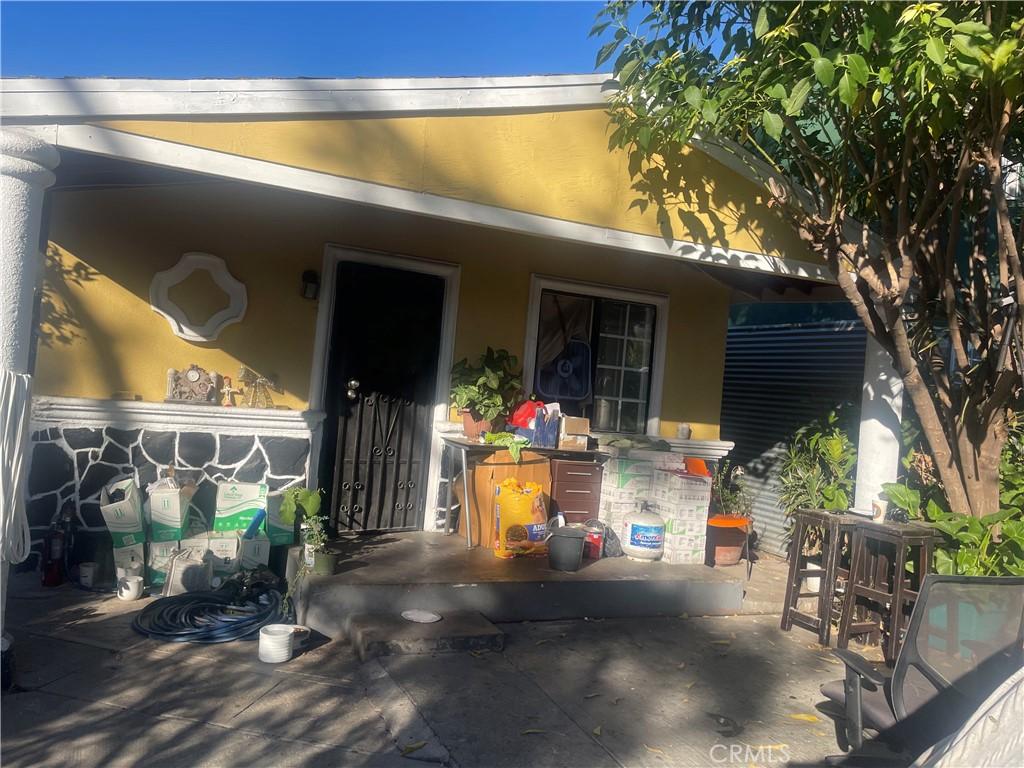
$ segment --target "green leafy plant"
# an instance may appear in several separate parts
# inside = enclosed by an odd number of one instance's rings
[[[839,411],[832,411],[822,420],[818,420],[797,431],[788,447],[781,466],[780,479],[781,491],[779,495],[780,502],[787,515],[791,515],[798,509],[822,509],[839,512],[849,509],[854,482],[853,473],[856,463],[856,449],[841,425],[841,417]]]
[[[714,513],[747,517],[752,517],[754,497],[746,485],[743,466],[733,466],[729,460],[724,460],[718,466],[712,478],[712,505]]]
[[[322,490],[293,487],[283,491],[280,512],[281,521],[294,524],[298,511],[301,509],[306,528],[304,539],[305,543],[315,552],[323,553],[327,552],[328,536],[326,525],[326,518],[320,515],[322,499]]]
[[[530,444],[528,439],[509,432],[497,432],[485,434],[485,443],[503,446],[509,451],[511,457],[516,465],[520,462],[522,449]]]
[[[470,365],[466,358],[456,363],[452,370],[451,403],[460,410],[468,410],[477,420],[492,421],[501,416],[507,416],[522,392],[521,374],[517,372],[518,359],[505,350],[495,350],[489,347],[476,365]]]

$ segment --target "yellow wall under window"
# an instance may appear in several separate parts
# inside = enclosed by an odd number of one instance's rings
[[[669,294],[670,319],[662,412],[665,433],[674,431],[673,422],[691,422],[697,438],[717,439],[729,290],[685,262],[542,239],[368,208],[242,184],[217,182],[165,187],[54,192],[50,214],[46,289],[42,310],[35,387],[37,395],[107,398],[124,391],[151,401],[163,400],[167,368],[186,368],[191,362],[233,377],[242,363],[277,379],[285,390],[275,401],[300,410],[308,403],[317,304],[299,296],[303,270],[321,270],[325,242],[458,263],[462,266],[455,358],[478,355],[488,344],[522,354],[531,272]],[[167,322],[149,308],[149,284],[155,272],[170,268],[186,251],[205,251],[224,258],[231,273],[247,286],[249,307],[244,321],[224,329],[216,342],[195,345],[173,335]],[[381,312],[401,312],[401,307],[384,307]]]

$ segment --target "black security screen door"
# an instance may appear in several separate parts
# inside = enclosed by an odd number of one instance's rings
[[[324,450],[321,460],[321,477],[329,478],[331,521],[338,531],[422,528],[445,287],[444,279],[433,275],[344,261],[338,267],[336,296],[328,362]]]

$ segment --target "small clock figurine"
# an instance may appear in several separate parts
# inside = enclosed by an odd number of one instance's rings
[[[220,376],[215,372],[209,372],[192,363],[184,372],[169,368],[167,376],[167,391],[165,400],[169,402],[185,402],[214,405],[220,402],[221,392]]]

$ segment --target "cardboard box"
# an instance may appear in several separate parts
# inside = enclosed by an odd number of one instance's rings
[[[670,518],[665,518],[666,530],[666,535],[706,536],[707,525],[706,521],[706,517],[697,517],[692,519]]]
[[[661,561],[669,565],[689,564],[702,565],[706,559],[706,553],[704,547],[693,549],[669,549],[663,550]]]
[[[178,541],[164,541],[162,542],[151,542],[148,547],[148,551],[146,559],[146,579],[148,584],[156,586],[164,584],[169,568],[170,561],[180,550]]]
[[[267,486],[263,484],[231,483],[225,482],[217,484],[217,489],[213,527],[213,531],[234,531],[245,530],[258,512],[267,508]]]
[[[146,562],[146,551],[145,543],[140,543],[119,547],[113,548],[113,559],[115,568],[129,568],[134,561],[144,566]]]
[[[267,499],[267,514],[265,527],[266,535],[272,545],[291,545],[295,543],[294,524],[282,521],[280,517],[280,511],[282,496],[278,495]]]
[[[562,416],[560,423],[560,427],[559,436],[566,436],[572,435],[576,436],[590,436],[590,422],[588,418],[575,417],[569,416]]]
[[[627,458],[613,458],[605,462],[604,467],[604,476],[616,474],[643,475],[651,476],[653,473],[653,462],[646,460],[642,460]]]
[[[240,535],[238,531],[222,532],[215,531],[210,534],[207,543],[208,549],[211,554],[214,573],[218,575],[231,575],[239,570],[239,549]]]
[[[159,489],[152,491],[149,495],[147,519],[149,523],[149,541],[156,542],[177,541],[185,536],[189,516],[188,512],[189,508],[188,498],[184,489]]]
[[[253,539],[239,538],[238,560],[240,569],[252,569],[268,565],[269,561],[270,548],[272,543],[268,537],[260,531]]]
[[[590,438],[586,435],[580,435],[568,434],[559,436],[557,447],[561,450],[585,451],[588,447]]]
[[[100,500],[100,510],[112,538],[115,549],[133,546],[144,542],[145,538],[141,494],[133,479],[123,478],[106,485],[101,491]],[[110,494],[117,490],[123,490],[125,499],[115,502],[110,502]]]

